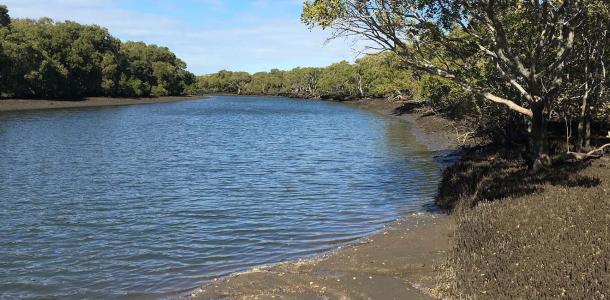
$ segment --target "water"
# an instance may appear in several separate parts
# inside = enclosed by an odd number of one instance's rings
[[[405,213],[420,210],[432,200],[440,170],[426,150],[415,142],[406,124],[398,120],[336,103],[260,97],[213,97],[209,99],[164,104],[22,112],[0,114],[0,299],[44,297],[68,299],[94,298],[162,298],[190,290],[213,278],[259,265],[311,256],[370,234]]]

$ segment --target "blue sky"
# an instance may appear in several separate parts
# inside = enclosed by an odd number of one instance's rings
[[[113,35],[124,40],[142,41],[169,47],[188,64],[190,70],[197,74],[211,73],[222,69],[237,70],[252,72],[268,70],[272,68],[288,69],[299,66],[323,66],[342,60],[354,61],[359,50],[353,41],[337,40],[325,43],[329,33],[319,30],[310,31],[300,21],[302,0],[184,0],[178,1],[158,0],[0,0],[0,3],[7,5],[13,18],[37,18],[48,16],[58,21],[71,20],[86,24],[98,24],[109,29]]]

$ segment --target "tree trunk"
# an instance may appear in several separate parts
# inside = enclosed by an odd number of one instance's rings
[[[589,109],[588,111],[585,118],[584,138],[583,145],[583,147],[586,149],[590,148],[591,136],[591,127],[592,117]]]
[[[580,116],[578,126],[577,139],[575,147],[575,152],[581,152],[583,148],[588,147],[588,144],[586,134],[587,121],[589,114],[589,108],[591,104],[590,98],[592,91],[590,87],[590,82],[593,76],[593,73],[589,67],[590,61],[595,60],[591,53],[590,48],[587,48],[587,53],[586,60],[584,64],[584,71],[585,81],[583,89],[584,89],[584,93],[582,97],[582,102],[580,108]]]
[[[587,111],[589,110],[588,93],[584,93],[586,94],[582,98],[582,103],[580,109],[580,113],[577,132],[577,140],[575,146],[575,152],[581,152],[584,147],[588,147],[585,145],[587,140],[586,135],[586,130],[588,119],[588,115]]]
[[[530,137],[531,150],[530,170],[536,172],[549,165],[550,164],[550,160],[548,156],[548,150],[546,138],[546,130],[547,124],[544,107],[543,103],[535,103],[532,107],[532,113],[533,113]]]
[[[364,97],[364,93],[362,81],[362,76],[360,75],[358,75],[358,87],[361,99],[362,98]]]

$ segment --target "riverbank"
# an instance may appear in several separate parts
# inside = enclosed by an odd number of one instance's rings
[[[188,100],[192,100],[204,98],[203,96],[166,96],[168,97],[148,98],[121,98],[99,97],[90,97],[79,100],[61,100],[29,99],[0,99],[0,112],[8,111],[38,110],[68,108],[93,107],[116,106],[162,103]]]
[[[326,297],[333,299],[435,299],[437,278],[442,275],[440,265],[444,263],[450,249],[455,222],[453,218],[441,213],[425,212],[406,216],[390,225],[381,233],[362,239],[356,244],[341,248],[318,258],[285,263],[256,269],[219,279],[193,292],[192,299],[203,299],[234,298],[241,299],[317,299]],[[427,116],[416,113],[397,114],[400,103],[381,100],[364,99],[346,102],[346,104],[388,115],[393,115],[408,122],[418,142],[426,146],[440,159],[455,152],[457,147],[451,122],[436,116]]]
[[[552,166],[542,172],[534,174],[529,171],[521,154],[475,141],[473,146],[463,150],[460,159],[446,169],[439,187],[436,204],[449,212],[454,225],[449,234],[452,238],[450,248],[447,252],[446,261],[436,273],[441,274],[433,289],[439,298],[458,299],[510,299],[537,298],[606,299],[610,294],[610,215],[610,157],[586,161],[558,161]],[[415,114],[402,114],[400,118],[417,119],[416,127],[432,122],[431,128],[438,127],[435,137],[427,142],[442,142],[447,138],[455,137],[450,130],[455,124],[441,118],[425,117]],[[364,100],[364,106],[385,105],[380,103],[371,104]],[[597,141],[602,144],[609,143],[610,139]]]
[[[403,102],[394,102],[383,99],[362,99],[343,102],[348,105],[377,112],[381,114],[393,116],[401,119],[409,123],[413,133],[420,144],[424,145],[431,151],[439,155],[450,154],[447,152],[455,152],[459,146],[456,139],[454,124],[453,122],[439,116],[428,114],[423,114],[414,110],[405,110]]]
[[[449,252],[444,279],[443,298],[460,299],[607,299],[610,294],[610,225],[610,157],[581,162],[575,161],[560,162],[540,173],[532,174],[519,156],[488,147],[466,150],[459,161],[446,170],[437,201],[437,205],[453,210],[452,215],[456,221],[454,244]]]
[[[425,213],[406,217],[392,224],[383,232],[364,239],[360,243],[343,248],[315,259],[287,263],[253,270],[216,281],[193,293],[195,299],[320,299],[384,299],[479,298],[483,299],[558,298],[605,299],[610,293],[610,234],[610,197],[610,158],[581,162],[561,162],[541,173],[533,174],[528,170],[520,154],[488,146],[481,147],[476,145],[463,151],[460,159],[452,162],[443,175],[436,204],[449,211],[450,215]],[[457,148],[454,123],[442,118],[414,113],[396,113],[405,110],[396,103],[371,100],[346,101],[346,104],[396,116],[410,123],[417,140],[441,158]]]
[[[338,249],[330,253],[314,259],[283,263],[269,267],[258,268],[242,273],[235,274],[227,278],[216,281],[194,292],[193,299],[318,299],[322,298],[335,299],[433,299],[438,267],[442,263],[451,244],[453,221],[450,217],[440,214],[422,213],[407,216],[394,223],[381,233],[360,240],[357,244]]]

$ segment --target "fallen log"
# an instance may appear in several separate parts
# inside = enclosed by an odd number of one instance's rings
[[[591,151],[584,153],[568,151],[565,156],[566,156],[566,158],[578,160],[583,160],[601,158],[604,154],[605,149],[610,147],[610,143],[609,143]]]

